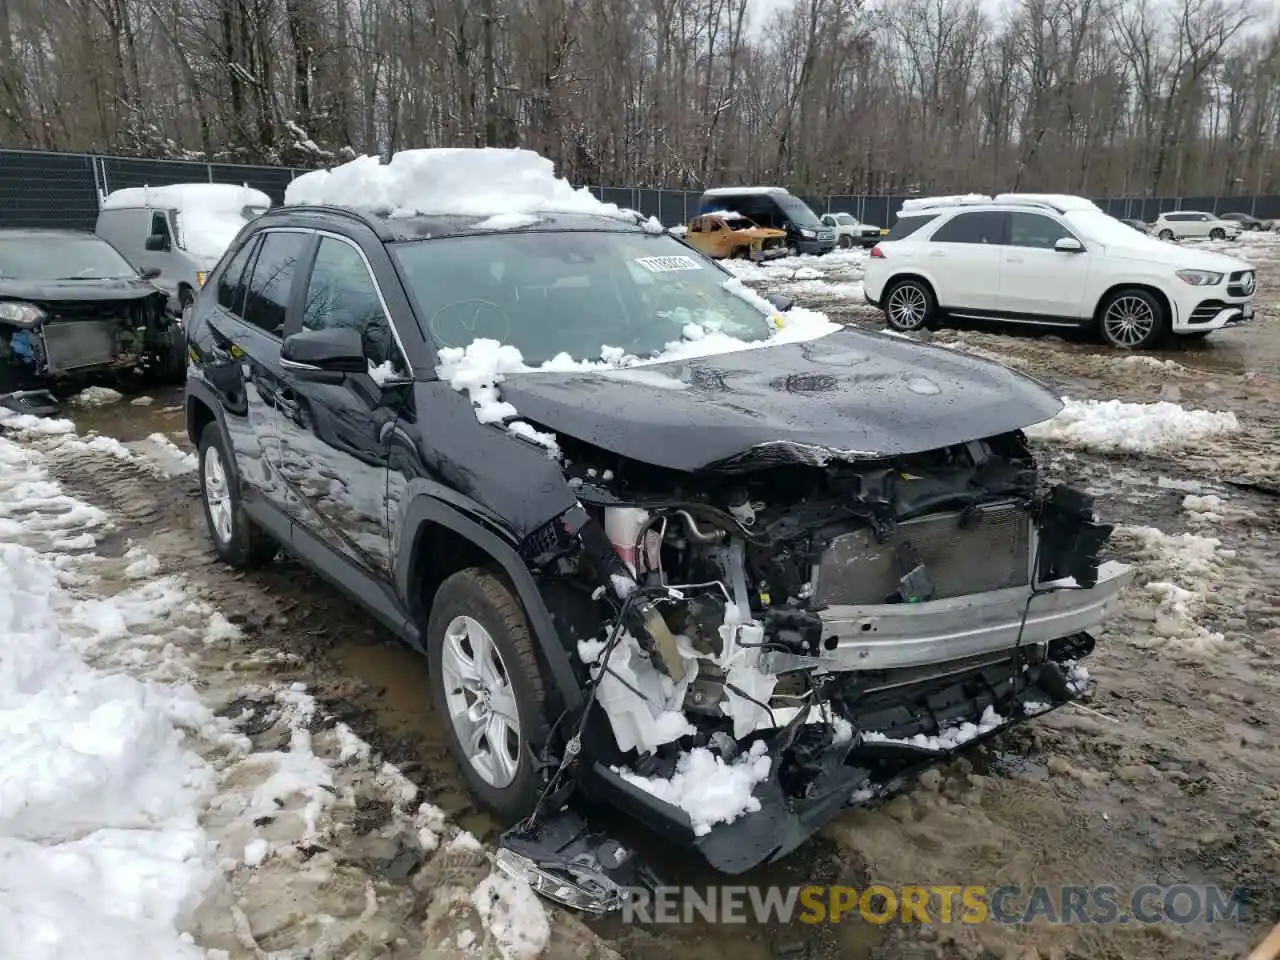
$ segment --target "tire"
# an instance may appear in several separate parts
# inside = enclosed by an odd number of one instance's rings
[[[1165,241],[1171,241],[1174,239],[1174,235],[1172,231],[1166,228],[1162,230],[1158,233],[1158,238]]]
[[[1226,238],[1226,234],[1224,230],[1220,228],[1213,228],[1210,232],[1209,236],[1211,240],[1222,240]]]
[[[1169,329],[1169,318],[1165,306],[1149,291],[1139,288],[1125,288],[1115,292],[1100,308],[1097,319],[1098,331],[1104,342],[1113,347],[1126,350],[1148,349],[1157,346],[1165,337]]]
[[[930,287],[920,279],[908,278],[895,283],[883,294],[884,312],[889,328],[899,332],[908,332],[932,327],[936,323],[937,315],[936,299]]]
[[[441,585],[432,601],[426,637],[432,699],[444,720],[449,745],[472,796],[507,826],[532,813],[541,792],[531,744],[541,744],[548,733],[544,710],[545,690],[527,617],[518,599],[504,581],[487,569],[471,568],[452,574]],[[476,650],[483,635],[494,658]],[[489,741],[493,731],[503,740],[499,746]],[[503,703],[506,715],[490,708]],[[477,652],[485,669],[477,666]],[[517,726],[512,729],[511,712]]]
[[[1258,232],[1262,229],[1261,225],[1256,223],[1250,223],[1247,228],[1249,231]]]
[[[739,246],[734,248],[730,253],[730,259],[739,260],[748,258],[748,248]]]
[[[839,239],[838,244],[841,249],[849,249],[853,247],[853,239],[847,235],[841,235]]]
[[[269,563],[278,552],[278,543],[252,521],[243,508],[233,465],[217,422],[207,425],[200,436],[198,464],[202,504],[210,536],[216,553],[228,565],[237,569],[249,569]],[[220,495],[219,486],[224,487],[225,503],[219,507]],[[221,473],[221,485],[211,474]]]
[[[794,245],[789,245],[787,248],[787,256],[793,258],[798,256],[799,254],[798,248]]]

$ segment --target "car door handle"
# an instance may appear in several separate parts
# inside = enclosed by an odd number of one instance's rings
[[[1015,263],[1019,263],[1023,262],[1023,257],[1016,255],[1007,255],[1006,262]]]
[[[945,251],[939,250],[931,250],[928,254],[932,257],[942,257],[946,255]]]

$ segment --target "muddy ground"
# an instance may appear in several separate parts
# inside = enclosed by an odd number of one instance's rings
[[[1100,513],[1121,525],[1111,555],[1140,565],[1124,614],[1101,638],[1089,666],[1098,688],[1089,703],[1024,725],[990,748],[973,751],[886,805],[847,813],[785,863],[734,882],[760,883],[1013,884],[1217,885],[1246,891],[1246,922],[1197,925],[873,925],[862,922],[766,929],[738,925],[624,926],[616,916],[585,925],[557,910],[552,955],[698,958],[1079,958],[1243,956],[1280,913],[1280,555],[1276,551],[1280,481],[1280,241],[1247,243],[1247,255],[1259,266],[1259,318],[1250,326],[1152,354],[1161,362],[1131,361],[1090,341],[979,329],[940,331],[931,339],[1012,363],[1075,398],[1172,401],[1187,407],[1235,411],[1243,428],[1233,436],[1158,455],[1100,454],[1049,443],[1038,447],[1048,471],[1098,493]],[[268,726],[254,732],[255,700],[236,691],[270,683],[302,681],[327,712],[311,724],[317,731],[345,722],[461,827],[490,842],[494,825],[469,801],[446,750],[441,724],[427,700],[425,662],[389,638],[366,615],[289,559],[245,576],[217,564],[209,547],[194,472],[166,478],[130,460],[84,454],[53,459],[54,471],[68,490],[114,514],[117,527],[98,552],[119,557],[140,543],[239,628],[199,652],[206,692],[257,737],[279,736]],[[341,841],[323,869],[308,873],[307,857],[243,892],[240,914],[255,936],[225,944],[232,956],[300,956],[322,936],[316,913],[344,918],[346,939],[333,956],[446,956],[457,947],[433,933],[448,905],[429,894],[477,865],[431,859],[392,829],[390,803],[367,798],[336,812]],[[755,283],[790,290],[799,301],[852,324],[878,327],[880,319],[856,297],[857,260],[775,265]],[[185,447],[178,393],[159,393],[145,406],[126,402],[74,412],[79,429],[134,442],[159,432]],[[673,854],[660,859],[667,882],[703,885],[715,879]],[[1177,609],[1157,605],[1171,581],[1189,594]],[[365,888],[375,884],[383,908],[365,919]],[[208,930],[225,932],[226,920],[207,919]]]

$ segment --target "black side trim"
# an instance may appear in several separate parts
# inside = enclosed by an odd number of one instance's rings
[[[570,661],[531,573],[512,545],[481,525],[463,515],[454,508],[428,495],[419,494],[408,504],[400,528],[405,534],[400,537],[396,568],[397,588],[402,599],[409,597],[413,589],[410,578],[417,531],[425,523],[439,524],[466,538],[486,552],[499,563],[517,591],[551,673],[551,677],[567,709],[576,710],[583,704],[583,695]]]
[[[1089,322],[1090,318],[1035,314],[1011,311],[982,310],[968,309],[960,307],[940,305],[940,309],[947,315],[959,318],[1030,324],[1045,326],[1060,326],[1079,327]]]

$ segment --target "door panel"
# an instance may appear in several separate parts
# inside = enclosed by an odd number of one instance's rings
[[[377,578],[389,582],[392,574],[387,514],[387,456],[390,432],[396,421],[398,388],[382,389],[370,374],[349,375],[341,385],[310,382],[285,369],[282,376],[292,404],[290,415],[282,421],[281,471],[291,495],[289,504],[295,519],[329,546]],[[302,303],[300,329],[313,330],[345,325],[360,330],[370,366],[402,372],[408,369],[393,336],[377,287],[358,248],[345,240],[323,235],[320,239]]]
[[[934,279],[939,305],[947,310],[986,312],[998,310],[1000,274],[1008,228],[1008,214],[1001,212],[973,212],[959,214],[938,228],[924,247],[925,267]]]
[[[1034,213],[1010,212],[1009,244],[1004,247],[999,282],[1000,295],[998,308],[1001,312],[1054,318],[1083,316],[1086,287],[1092,256],[1088,249],[1077,254],[1054,250],[1057,240],[1066,237],[1078,239],[1052,218]]]

